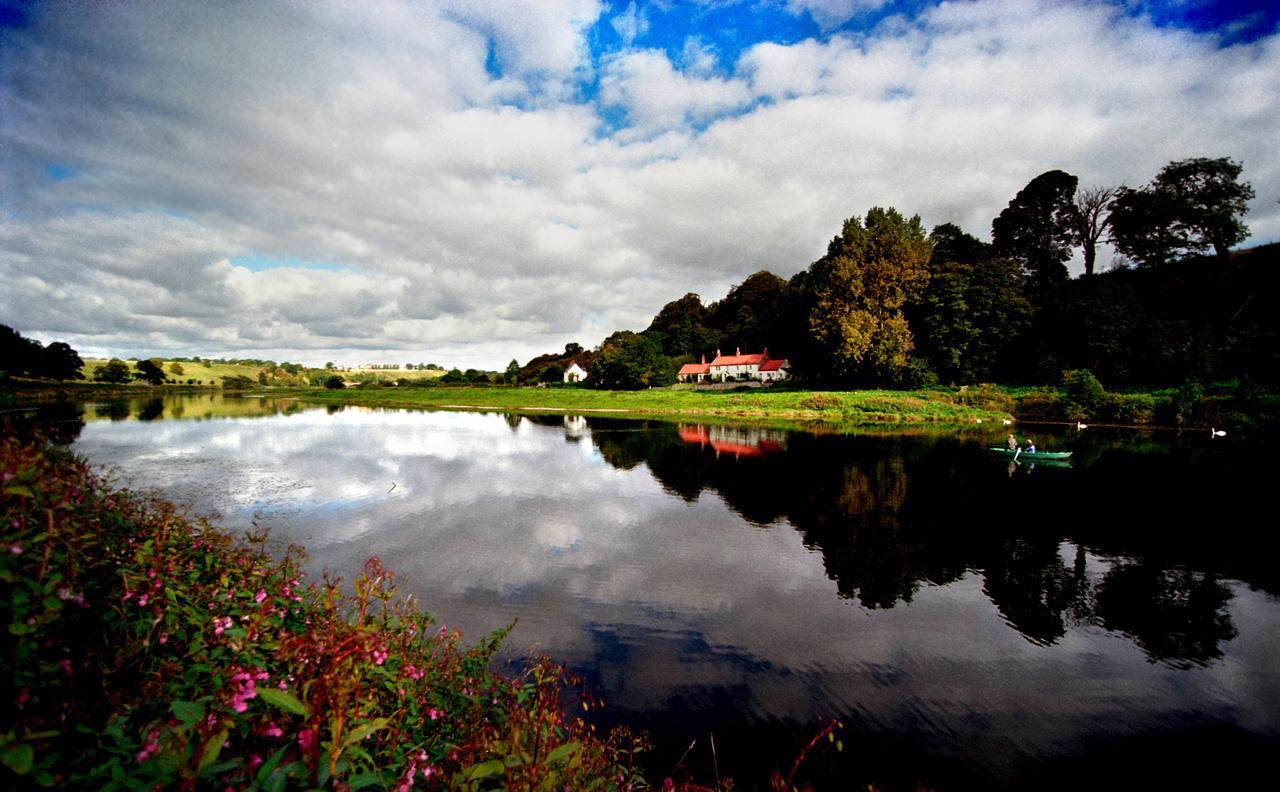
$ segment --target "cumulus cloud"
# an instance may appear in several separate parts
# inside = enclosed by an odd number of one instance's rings
[[[797,42],[758,40],[725,59],[695,30],[668,49],[594,49],[598,25],[615,26],[625,42],[642,40],[645,6],[606,9],[594,2],[378,2],[214,5],[193,3],[36,4],[24,24],[0,33],[0,320],[44,339],[62,338],[89,352],[245,354],[358,363],[379,356],[495,368],[576,341],[592,346],[615,328],[642,328],[663,303],[691,290],[711,300],[761,267],[788,276],[818,257],[843,218],[883,204],[986,236],[991,219],[1028,180],[1050,167],[1069,170],[1085,184],[1143,184],[1167,161],[1194,156],[1234,156],[1259,194],[1247,218],[1256,242],[1280,239],[1280,155],[1268,144],[1280,115],[1280,34],[1226,46],[1221,36],[1159,25],[1118,5],[988,1],[940,4],[854,32],[847,26]],[[875,3],[797,2],[790,10],[845,23]],[[258,272],[235,263],[249,254],[281,263]]]

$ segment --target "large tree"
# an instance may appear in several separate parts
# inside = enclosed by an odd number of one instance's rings
[[[1032,179],[1009,203],[992,224],[993,243],[997,251],[1018,261],[1027,272],[1042,307],[1053,304],[1067,278],[1066,262],[1076,241],[1075,200],[1078,181],[1076,177],[1061,170],[1050,170]]]
[[[715,347],[717,336],[706,324],[708,313],[698,294],[688,293],[681,298],[667,303],[654,318],[645,333],[659,333],[664,353],[669,356],[695,356]]]
[[[1241,219],[1255,193],[1250,183],[1238,181],[1243,167],[1229,158],[1195,158],[1172,162],[1164,167],[1148,187],[1135,190],[1122,190],[1112,209],[1112,241],[1121,252],[1143,264],[1159,264],[1184,255],[1212,249],[1221,260],[1227,258],[1231,247],[1248,238],[1248,230]]]
[[[709,305],[709,324],[719,332],[718,345],[724,349],[740,348],[757,353],[767,346],[772,354],[785,356],[789,351],[787,333],[780,328],[786,314],[789,296],[787,282],[773,273],[763,270],[753,274],[731,289],[724,299]]]
[[[675,370],[669,358],[664,355],[659,340],[651,334],[637,334],[630,331],[618,331],[604,340],[599,348],[594,362],[588,376],[588,383],[595,387],[610,389],[630,390],[669,385],[675,381]]]
[[[931,246],[918,216],[906,220],[897,210],[876,207],[868,211],[864,222],[856,216],[845,221],[841,234],[830,242],[827,254],[810,266],[806,283],[809,294],[809,327],[815,343],[815,356],[807,362],[812,374],[827,378],[880,382],[890,379],[906,366],[913,339],[902,310],[907,300],[916,298],[927,283]]]

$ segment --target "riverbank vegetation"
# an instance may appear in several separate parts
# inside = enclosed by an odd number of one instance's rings
[[[190,519],[173,505],[114,488],[65,451],[24,446],[6,438],[0,445],[3,492],[0,618],[4,622],[0,723],[0,772],[8,789],[31,786],[115,789],[178,788],[437,788],[620,789],[643,785],[635,760],[645,744],[624,732],[598,736],[578,714],[596,705],[589,697],[577,698],[570,677],[550,660],[536,660],[519,678],[503,678],[487,667],[501,633],[471,647],[395,591],[392,574],[372,558],[348,590],[335,581],[305,583],[296,549],[274,559],[260,538],[242,543],[204,522]]]

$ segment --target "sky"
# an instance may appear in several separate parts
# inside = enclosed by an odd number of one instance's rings
[[[424,362],[495,370],[575,342],[591,348],[616,329],[642,330],[662,305],[692,291],[709,303],[761,268],[789,278],[820,256],[844,219],[883,205],[989,239],[991,219],[1036,175],[1057,167],[1078,176],[1082,186],[1142,186],[1171,160],[1231,156],[1257,191],[1246,216],[1251,245],[1280,240],[1280,14],[1271,2],[1119,2],[807,0],[478,0],[251,2],[0,2],[0,322],[42,341],[65,340],[84,355],[256,357],[307,363]]]

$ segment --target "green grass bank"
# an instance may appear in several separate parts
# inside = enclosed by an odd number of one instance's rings
[[[433,386],[428,387],[358,388],[339,390],[293,389],[272,391],[278,395],[292,395],[308,401],[378,407],[491,410],[522,412],[567,412],[696,419],[745,420],[781,420],[803,423],[864,425],[937,423],[961,424],[1010,418],[1009,412],[983,404],[966,404],[963,397],[939,391],[814,391],[777,388],[744,389],[740,391],[708,391],[679,388],[636,391],[608,391],[569,387]]]

